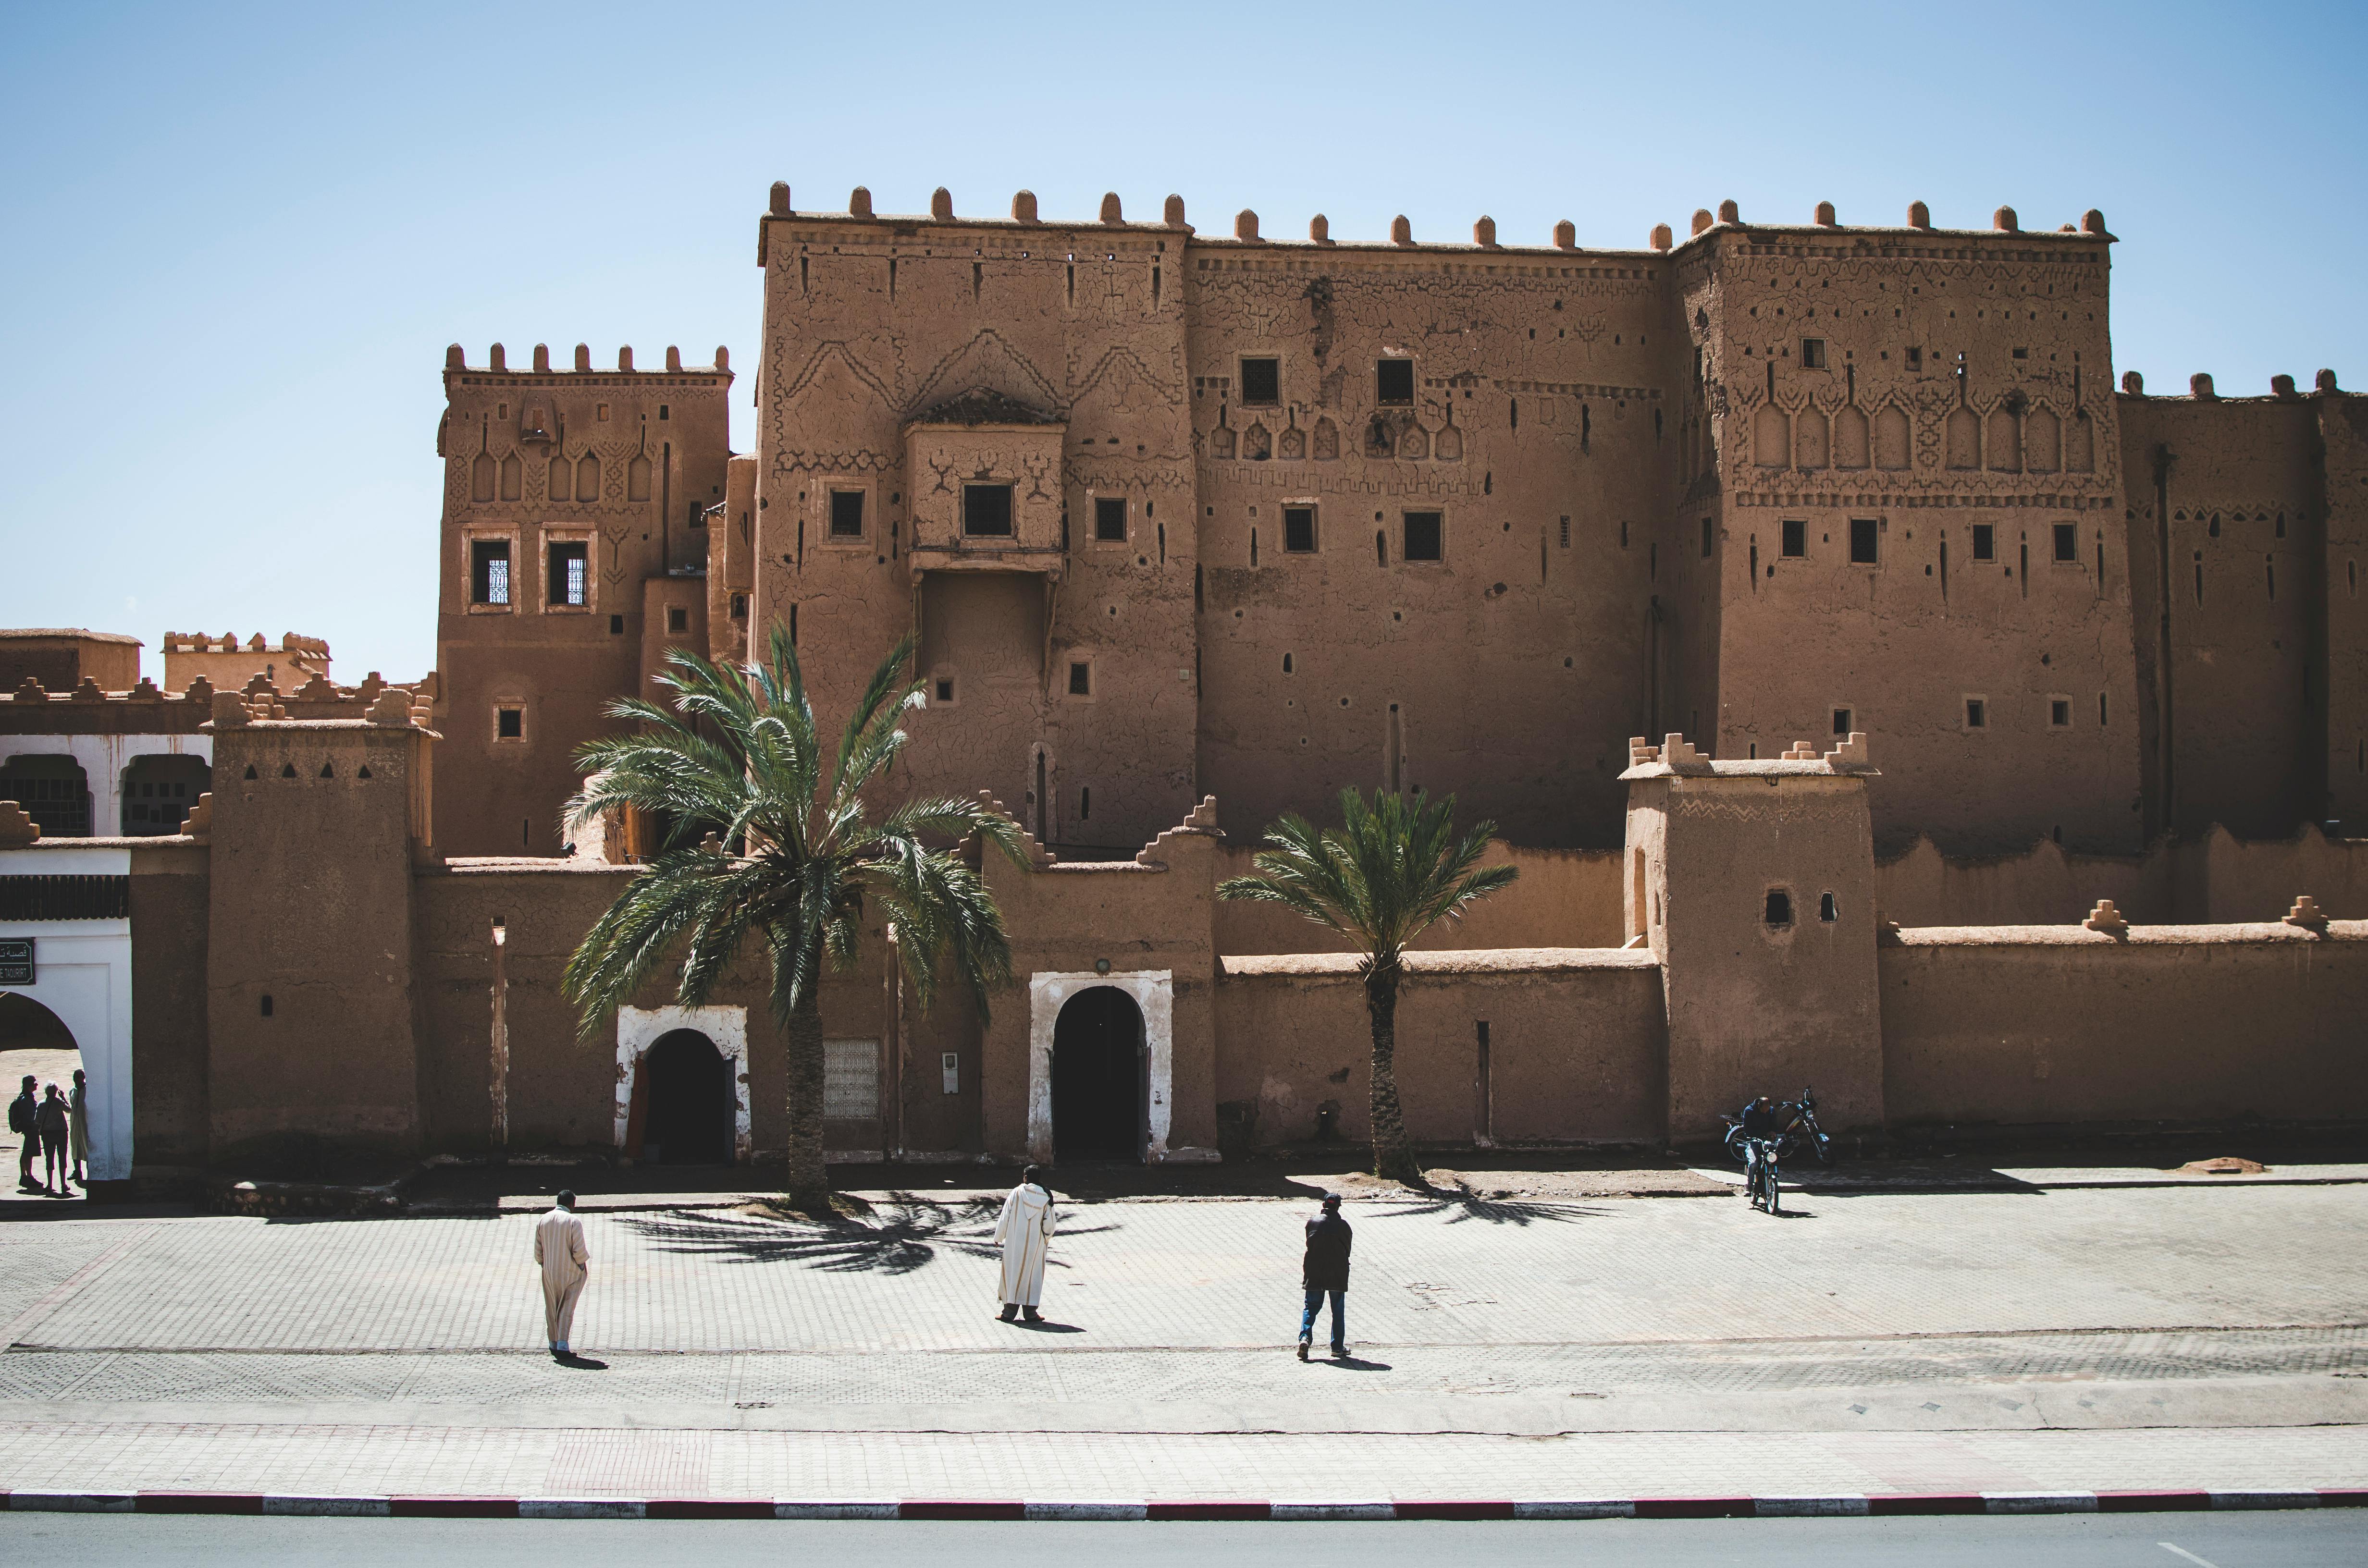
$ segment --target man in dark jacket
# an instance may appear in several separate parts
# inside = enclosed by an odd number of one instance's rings
[[[23,1078],[20,1095],[9,1105],[8,1120],[9,1131],[20,1138],[20,1192],[38,1193],[44,1190],[33,1178],[34,1165],[40,1153],[40,1142],[37,1123],[38,1113],[37,1079],[30,1074]]]
[[[1322,1199],[1320,1215],[1306,1221],[1303,1270],[1304,1316],[1296,1350],[1299,1360],[1308,1360],[1316,1313],[1328,1292],[1331,1316],[1331,1354],[1335,1359],[1346,1359],[1344,1298],[1349,1280],[1352,1229],[1340,1214],[1340,1197],[1327,1192]]]

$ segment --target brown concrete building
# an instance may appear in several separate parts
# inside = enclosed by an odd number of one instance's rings
[[[1159,222],[1044,222],[1023,192],[1006,221],[875,214],[860,190],[843,213],[798,210],[781,187],[757,230],[765,288],[755,454],[724,450],[725,372],[559,372],[449,364],[441,665],[452,682],[447,838],[455,848],[548,853],[570,750],[675,639],[736,654],[777,620],[791,629],[824,693],[845,695],[899,634],[916,633],[932,700],[908,756],[916,789],[997,791],[1040,837],[1074,854],[1124,851],[1212,792],[1235,835],[1351,784],[1451,790],[1520,844],[1605,847],[1620,840],[1624,737],[1673,730],[1720,759],[1768,757],[1792,735],[1874,728],[1898,748],[1873,818],[1877,846],[1995,855],[2046,839],[2084,854],[2134,854],[2167,831],[2275,836],[2368,804],[2368,627],[2358,613],[2355,478],[2368,417],[2323,374],[2317,394],[2161,399],[2113,389],[2104,221],[2029,232],[2005,209],[1987,231],[1938,231],[1918,203],[1901,228],[1745,224],[1731,204],[1636,252],[1505,244],[1484,219],[1469,243],[1357,242],[1272,239],[1245,212],[1226,237],[1196,233],[1173,198]],[[578,605],[559,584],[570,549],[598,556]]]
[[[1277,812],[1325,812],[1339,787],[1429,788],[1496,822],[1521,881],[1410,959],[1398,1063],[1410,1130],[1429,1144],[1695,1140],[1748,1095],[1812,1083],[1839,1128],[2368,1119],[2352,1021],[2368,999],[2368,843],[2317,824],[2368,819],[2368,625],[2358,601],[2368,413],[2328,374],[2251,399],[2113,391],[2104,223],[1959,230],[1743,223],[1731,207],[1632,253],[1506,245],[1484,219],[1468,244],[1269,240],[1246,212],[1227,238],[1196,235],[1173,199],[1159,222],[1044,222],[1023,192],[1006,221],[873,214],[800,212],[779,186],[757,233],[766,289],[752,455],[727,449],[728,359],[659,371],[447,359],[438,667],[415,684],[193,680],[181,696],[45,664],[0,696],[0,941],[33,943],[10,990],[48,1008],[92,1064],[104,1178],[158,1177],[326,1144],[399,1156],[535,1149],[673,1161],[762,1158],[784,1139],[783,1074],[755,954],[709,1007],[652,990],[584,1042],[558,994],[565,956],[634,871],[622,834],[563,846],[556,824],[578,746],[681,645],[740,657],[778,623],[796,640],[827,723],[898,637],[916,633],[926,693],[898,789],[995,795],[1029,831],[1034,869],[988,863],[1021,975],[988,1022],[914,1006],[880,927],[825,987],[828,1142],[843,1156],[1206,1160],[1364,1128],[1366,1032],[1351,958],[1274,910],[1214,899]],[[42,632],[25,646],[51,661],[109,640]]]

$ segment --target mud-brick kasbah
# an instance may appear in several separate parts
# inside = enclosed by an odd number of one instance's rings
[[[828,1142],[838,1158],[1215,1161],[1364,1131],[1366,1025],[1351,957],[1292,916],[1214,896],[1281,812],[1326,816],[1343,786],[1453,792],[1465,819],[1492,818],[1520,881],[1413,957],[1397,1055],[1412,1133],[1433,1146],[1688,1143],[1750,1094],[1816,1087],[1828,1124],[1860,1134],[2367,1120],[2368,727],[2368,403],[2335,377],[2164,394],[2112,369],[2105,219],[1939,228],[1920,202],[1896,226],[1746,221],[1731,201],[1633,250],[1509,243],[1484,218],[1464,240],[1265,235],[1255,213],[1202,234],[1173,197],[1156,218],[1045,219],[1024,191],[1000,218],[874,213],[869,193],[809,211],[777,184],[752,236],[764,297],[752,389],[726,355],[446,350],[436,671],[338,685],[320,639],[165,632],[163,688],[142,678],[134,637],[64,629],[6,633],[0,675],[0,1002],[12,1030],[70,1032],[90,1074],[101,1194],[261,1165],[291,1148],[392,1159],[531,1154],[762,1161],[785,1140],[785,1073],[755,964],[697,1010],[657,987],[586,1041],[559,990],[563,961],[654,836],[631,820],[565,837],[574,751],[679,647],[741,659],[785,627],[829,717],[907,633],[923,688],[898,789],[999,800],[1028,833],[1032,871],[985,858],[1015,942],[1017,977],[982,1026],[965,1005],[919,1008],[880,927],[826,989]],[[754,453],[728,446],[732,397],[753,398]]]

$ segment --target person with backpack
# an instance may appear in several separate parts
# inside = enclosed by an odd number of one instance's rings
[[[19,1169],[19,1191],[26,1193],[40,1193],[45,1190],[33,1179],[33,1164],[39,1153],[37,1078],[28,1074],[22,1078],[20,1094],[9,1105],[8,1128],[20,1141]]]

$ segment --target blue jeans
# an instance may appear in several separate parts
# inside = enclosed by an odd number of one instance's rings
[[[1340,1290],[1312,1290],[1304,1292],[1304,1316],[1299,1337],[1302,1342],[1311,1341],[1316,1316],[1327,1294],[1329,1298],[1332,1328],[1331,1347],[1336,1353],[1345,1353],[1345,1320],[1344,1306],[1345,1291]]]

